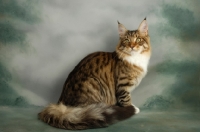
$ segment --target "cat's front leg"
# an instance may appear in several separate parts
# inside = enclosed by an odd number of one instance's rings
[[[140,111],[140,109],[134,105],[132,104],[131,99],[131,93],[125,90],[126,89],[121,90],[123,89],[119,90],[118,90],[116,94],[117,100],[117,104],[122,107],[124,107],[132,105],[133,106],[135,110],[135,114],[138,114]]]
[[[121,89],[116,92],[117,103],[118,105],[123,107],[132,105],[131,100],[131,96],[130,92],[129,92],[124,89]]]
[[[140,109],[133,104],[132,105],[135,109],[135,114],[136,114],[140,113]]]

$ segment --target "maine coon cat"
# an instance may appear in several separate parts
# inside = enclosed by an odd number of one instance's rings
[[[131,91],[138,86],[142,79],[147,73],[147,68],[151,53],[150,38],[148,34],[148,27],[147,23],[146,18],[140,23],[138,30],[127,30],[122,24],[118,22],[119,42],[114,52],[97,52],[90,54],[80,61],[79,63],[72,71],[68,76],[64,85],[61,95],[57,104],[51,104],[38,114],[39,119],[52,126],[65,129],[71,129],[75,130],[92,128],[105,127],[117,122],[128,118],[135,114],[139,113],[139,108],[132,104],[131,99]]]

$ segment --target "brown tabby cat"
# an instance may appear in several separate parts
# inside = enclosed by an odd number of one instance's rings
[[[51,104],[41,112],[38,115],[39,119],[47,123],[52,126],[65,129],[73,129],[73,130],[94,128],[101,127],[105,127],[110,125],[118,121],[126,119],[130,117],[135,114],[139,113],[139,109],[131,103],[131,91],[136,87],[137,87],[147,72],[147,68],[151,53],[150,39],[148,33],[148,28],[146,18],[142,22],[137,30],[127,30],[123,25],[118,22],[118,28],[120,39],[115,51],[110,53],[111,52],[97,52],[90,54],[83,59],[74,69],[69,75],[64,85],[62,93],[58,102],[58,104]]]

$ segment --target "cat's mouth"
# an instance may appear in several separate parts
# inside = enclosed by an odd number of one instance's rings
[[[130,54],[138,52],[138,49],[132,48],[131,47],[128,51]]]
[[[136,50],[132,50],[130,51],[123,51],[123,53],[129,56],[133,55],[134,54],[138,52]]]
[[[125,49],[120,50],[122,55],[126,55],[131,56],[139,52],[137,49],[131,48],[126,48],[128,49],[123,48]]]
[[[129,49],[132,51],[129,52],[137,52],[137,50],[133,48]]]

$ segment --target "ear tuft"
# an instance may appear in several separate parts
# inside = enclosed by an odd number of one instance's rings
[[[119,20],[118,22],[117,20],[118,24],[120,24]]]
[[[121,24],[118,20],[118,32],[120,37],[123,37],[125,34],[127,30],[123,24]]]
[[[145,18],[141,23],[138,29],[141,34],[145,36],[149,35],[148,34],[148,27],[146,17]]]

